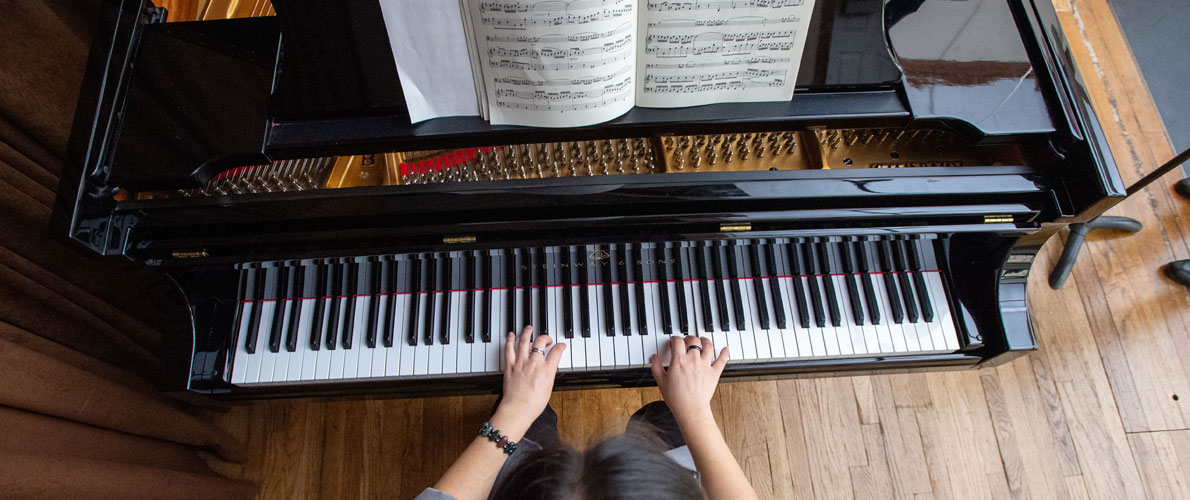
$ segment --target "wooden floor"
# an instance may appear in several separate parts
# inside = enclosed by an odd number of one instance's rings
[[[1159,267],[1170,260],[1190,258],[1186,236],[1190,234],[1190,205],[1171,193],[1172,175],[1112,211],[1142,220],[1146,229],[1131,237],[1093,235],[1063,292],[1046,287],[1045,274],[1060,250],[1059,241],[1050,241],[1035,266],[1028,298],[1042,350],[1004,366],[976,371],[722,384],[714,402],[732,449],[763,498],[1036,498],[1190,498],[1190,293],[1160,276]],[[261,499],[336,498],[409,498],[437,479],[488,414],[493,397],[455,397],[419,400],[359,401],[287,401],[252,404],[212,417],[250,444],[252,458],[247,465],[214,464],[222,472],[262,482]],[[1064,26],[1126,182],[1130,182],[1173,155],[1161,123],[1106,0],[1056,0]],[[659,395],[655,389],[566,392],[553,396],[565,441],[578,445],[623,429],[628,414]]]

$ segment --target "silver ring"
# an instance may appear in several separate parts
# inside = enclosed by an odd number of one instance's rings
[[[546,353],[544,350],[536,347],[532,347],[530,351],[530,355],[533,353],[538,353],[542,354],[543,357],[545,357]]]
[[[694,350],[701,352],[702,350],[701,346],[697,345],[689,345],[691,346],[687,346],[687,352]]]

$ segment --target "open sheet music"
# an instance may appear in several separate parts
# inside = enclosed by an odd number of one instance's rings
[[[450,26],[425,24],[445,17],[409,13],[418,21],[405,23],[407,29],[436,34],[462,30],[473,77],[468,85],[473,85],[477,109],[494,124],[558,127],[584,126],[604,122],[622,115],[634,106],[673,107],[729,102],[784,101],[791,99],[813,7],[813,0],[460,0],[457,8],[442,0],[439,9],[460,11],[462,19]],[[431,84],[405,92],[422,100],[421,109],[471,109],[443,101],[460,99],[458,87],[447,98]],[[393,48],[404,86],[408,75],[435,69],[416,67],[433,58],[415,50]],[[443,64],[458,65],[462,50],[455,50]],[[409,43],[409,37],[389,36],[393,43]],[[391,3],[415,0],[382,0]]]

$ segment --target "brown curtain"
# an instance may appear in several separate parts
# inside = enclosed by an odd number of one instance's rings
[[[153,384],[158,370],[163,331],[178,332],[176,321],[185,316],[164,276],[122,262],[95,258],[48,229],[59,175],[66,160],[66,146],[96,17],[96,2],[71,0],[0,0],[0,161],[0,498],[91,499],[193,498],[249,499],[257,492],[254,484],[229,480],[210,471],[198,453],[199,449],[225,460],[242,461],[245,450],[229,436],[193,414],[188,406],[158,394]]]

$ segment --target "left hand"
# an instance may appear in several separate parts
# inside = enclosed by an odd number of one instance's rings
[[[507,335],[505,350],[506,366],[504,374],[504,386],[503,398],[496,412],[501,420],[507,419],[512,426],[527,428],[545,408],[551,395],[558,366],[567,344],[558,344],[548,351],[548,356],[531,349],[539,349],[544,352],[553,342],[549,336],[540,336],[533,340],[533,326],[526,326],[521,333],[519,341],[511,331]]]

